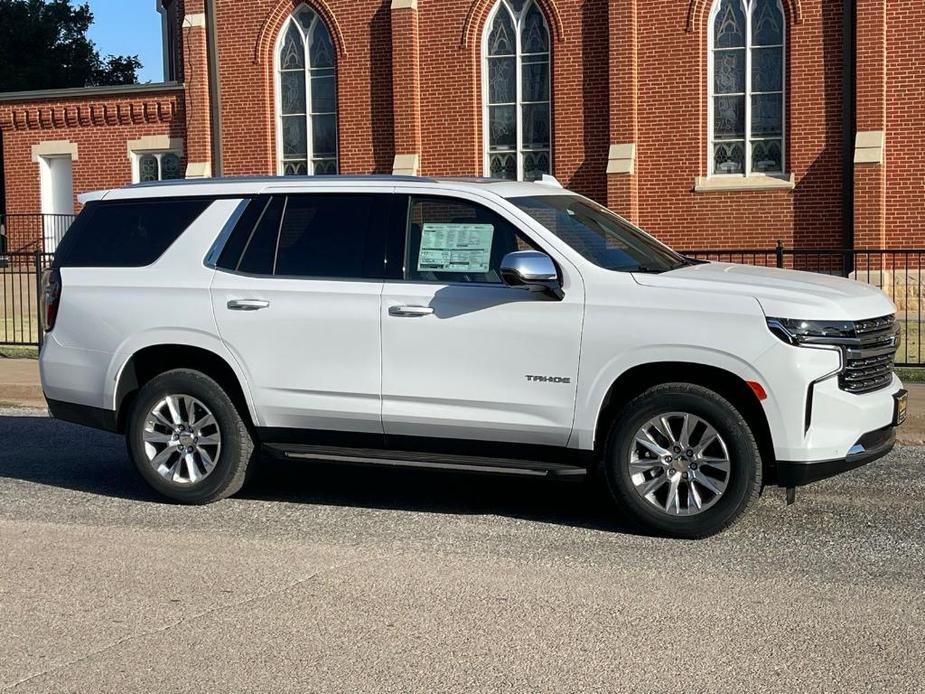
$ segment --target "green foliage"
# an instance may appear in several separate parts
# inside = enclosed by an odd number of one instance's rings
[[[101,57],[94,43],[85,36],[94,19],[88,4],[72,5],[69,0],[0,0],[0,92],[102,85],[129,84],[137,81],[137,71],[142,65],[136,56],[113,56]]]

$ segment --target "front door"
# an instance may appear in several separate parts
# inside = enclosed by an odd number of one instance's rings
[[[419,196],[408,199],[403,280],[386,280],[381,301],[383,426],[387,436],[421,436],[565,446],[570,434],[574,415],[584,294],[580,278],[573,267],[563,262],[565,297],[562,301],[503,285],[499,270],[505,253],[539,247],[527,239],[499,208],[490,209],[491,203],[459,197]]]
[[[279,195],[253,200],[227,245],[231,258],[224,251],[212,284],[213,308],[221,337],[244,370],[263,427],[381,433],[379,306],[385,253],[386,223],[392,199],[388,194],[317,194]]]

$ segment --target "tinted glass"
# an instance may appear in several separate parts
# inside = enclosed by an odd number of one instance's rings
[[[461,199],[430,197],[426,198],[413,198],[410,206],[406,237],[405,278],[413,281],[501,283],[500,269],[501,261],[507,253],[534,248],[517,231],[513,225],[492,211],[478,204]]]
[[[513,198],[509,201],[531,216],[592,263],[608,270],[639,272],[660,272],[675,269],[685,264],[684,259],[649,235],[607,209],[585,198],[574,195],[545,196]]]
[[[149,265],[158,259],[170,246],[213,201],[205,199],[155,199],[140,201],[99,202],[87,205],[57,248],[55,263],[56,267],[139,267]]]
[[[262,216],[264,210],[269,202],[269,198],[264,197],[251,200],[245,209],[221,250],[216,266],[224,269],[235,270],[241,257],[243,251],[256,225]]]
[[[382,278],[386,251],[386,235],[391,195],[339,194],[313,194],[289,197],[280,231],[275,273],[278,276],[349,278]]]
[[[285,197],[279,196],[271,199],[261,214],[255,227],[248,238],[241,258],[235,270],[246,273],[268,275],[272,274],[277,241],[285,202]]]

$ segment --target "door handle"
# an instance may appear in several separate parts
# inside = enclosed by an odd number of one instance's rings
[[[269,307],[269,301],[252,299],[237,299],[227,301],[227,307],[229,310],[242,311],[254,311]]]
[[[389,307],[389,315],[397,317],[419,317],[434,314],[434,309],[426,306],[404,305],[399,305]]]

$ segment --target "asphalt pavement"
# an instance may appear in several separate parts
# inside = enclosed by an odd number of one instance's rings
[[[881,462],[799,491],[796,506],[784,507],[782,492],[770,489],[742,522],[718,537],[692,543],[642,535],[613,514],[604,497],[588,484],[266,461],[254,482],[241,496],[203,508],[166,504],[152,494],[128,464],[122,439],[31,414],[0,411],[0,690],[19,692],[460,692],[669,692],[923,692],[925,683],[925,449],[903,447]]]

